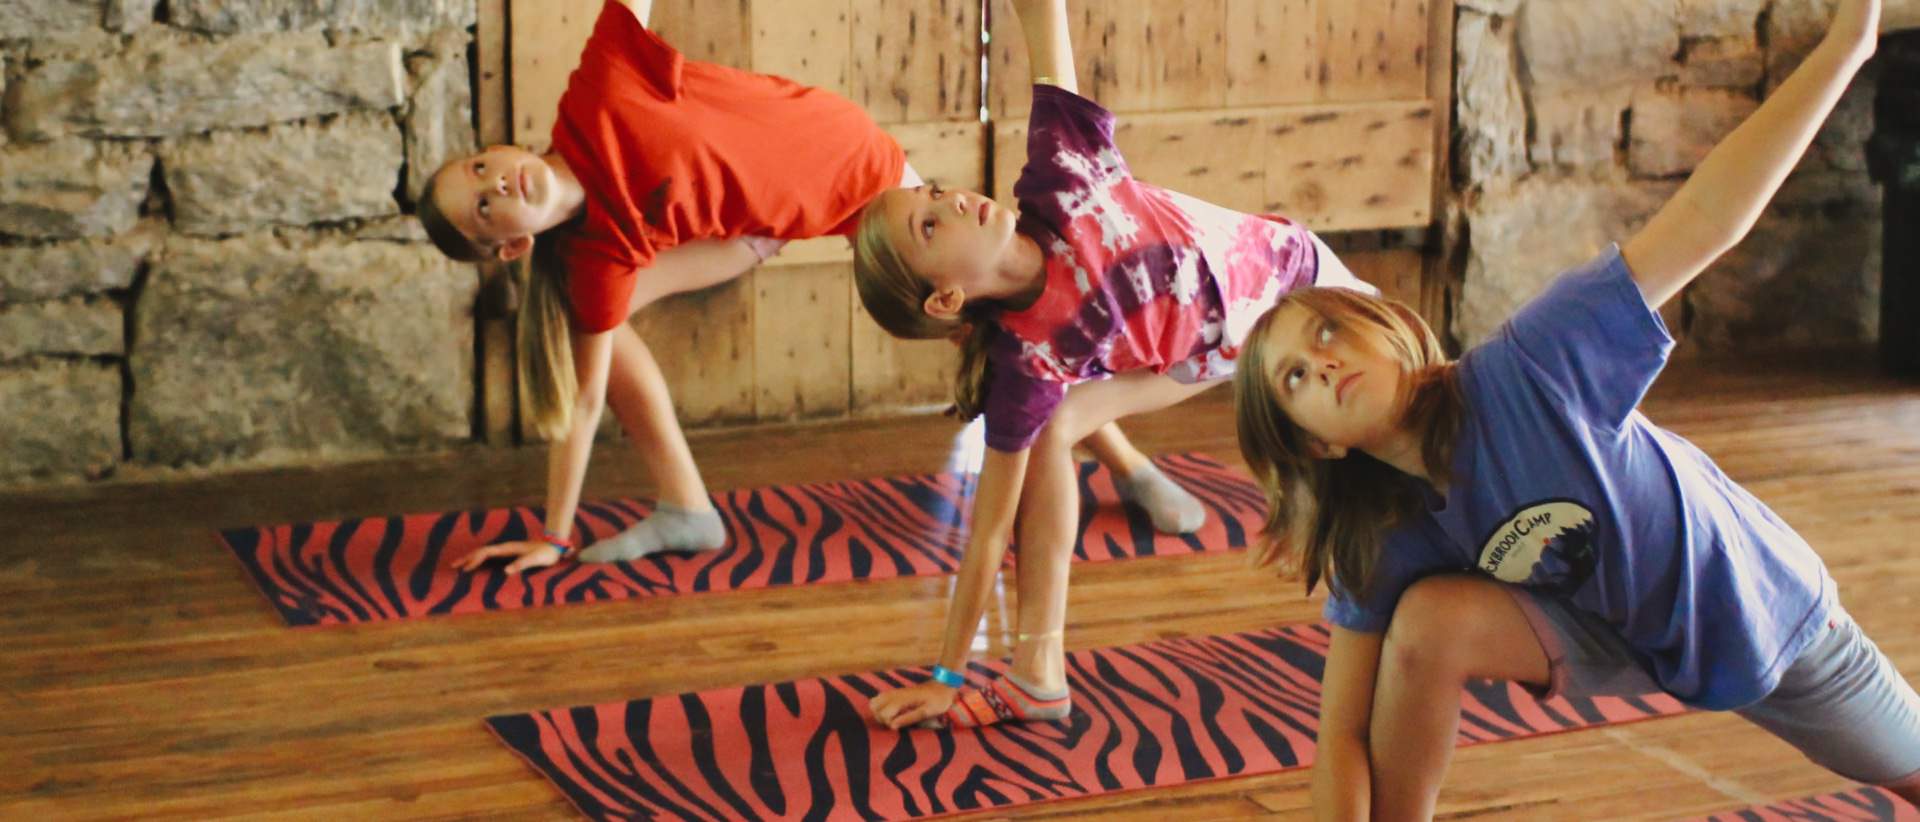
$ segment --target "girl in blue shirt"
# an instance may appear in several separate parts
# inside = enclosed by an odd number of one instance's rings
[[[1638,695],[1660,689],[1697,708],[1737,711],[1841,775],[1884,786],[1920,806],[1920,697],[1846,615],[1822,561],[1793,530],[1686,441],[1652,424],[1635,409],[1672,348],[1657,309],[1748,232],[1876,43],[1879,0],[1842,0],[1826,38],[1762,107],[1721,143],[1638,235],[1567,274],[1457,362],[1447,362],[1431,330],[1406,306],[1351,292],[1315,288],[1290,293],[1255,326],[1234,379],[1241,449],[1270,496],[1263,560],[1298,566],[1310,589],[1325,579],[1333,634],[1326,667],[1313,801],[1323,818],[1430,818],[1456,738],[1461,685],[1476,676],[1519,681],[1546,695]]]

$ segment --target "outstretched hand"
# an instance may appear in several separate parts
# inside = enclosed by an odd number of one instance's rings
[[[497,558],[513,558],[504,570],[511,575],[555,564],[560,558],[559,550],[544,541],[512,541],[480,548],[463,556],[449,560],[448,565],[464,572],[474,571],[489,560]]]
[[[931,680],[878,694],[870,700],[870,710],[877,723],[896,730],[945,714],[957,700],[958,690]]]

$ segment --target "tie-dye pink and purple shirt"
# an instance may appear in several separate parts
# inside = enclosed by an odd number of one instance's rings
[[[994,368],[985,408],[988,446],[1014,452],[1030,446],[1072,384],[1145,368],[1191,384],[1230,376],[1244,336],[1258,316],[1288,290],[1314,284],[1318,254],[1311,232],[1282,218],[1241,213],[1135,180],[1113,142],[1114,115],[1098,104],[1052,85],[1034,86],[1027,163],[1013,189],[1021,210],[1020,231],[1038,241],[1045,254],[1045,288],[1036,302],[1022,310],[1001,312],[988,353]]]

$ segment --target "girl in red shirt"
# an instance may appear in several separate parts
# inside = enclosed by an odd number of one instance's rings
[[[643,25],[650,2],[611,0],[604,7],[561,100],[550,152],[542,156],[504,145],[447,164],[434,174],[417,208],[435,245],[455,259],[516,261],[522,304],[516,342],[523,416],[551,442],[545,529],[540,538],[488,546],[455,561],[467,571],[494,557],[510,558],[509,573],[552,564],[573,548],[572,524],[595,432],[608,402],[660,485],[658,506],[645,521],[580,553],[588,561],[631,560],[662,550],[704,550],[722,547],[726,535],[680,429],[658,364],[626,320],[642,307],[671,294],[703,289],[739,276],[790,240],[853,232],[862,206],[888,188],[920,184],[899,146],[855,104],[832,93],[780,78],[687,59]],[[1143,458],[1111,428],[1090,443],[1112,462]],[[1161,521],[1200,511],[1197,501],[1169,496]]]

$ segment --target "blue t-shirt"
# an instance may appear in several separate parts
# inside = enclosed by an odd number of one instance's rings
[[[1621,633],[1643,666],[1667,692],[1696,707],[1729,710],[1769,694],[1790,662],[1816,635],[1837,599],[1830,576],[1814,551],[1770,509],[1724,475],[1706,455],[1634,410],[1666,361],[1673,344],[1660,317],[1647,306],[1616,246],[1560,278],[1460,361],[1458,373],[1468,409],[1456,446],[1450,492],[1444,499],[1429,491],[1427,511],[1388,534],[1364,601],[1335,583],[1324,613],[1334,623],[1356,631],[1381,632],[1405,588],[1421,577],[1440,572],[1471,570],[1566,598],[1573,606],[1603,618]]]

